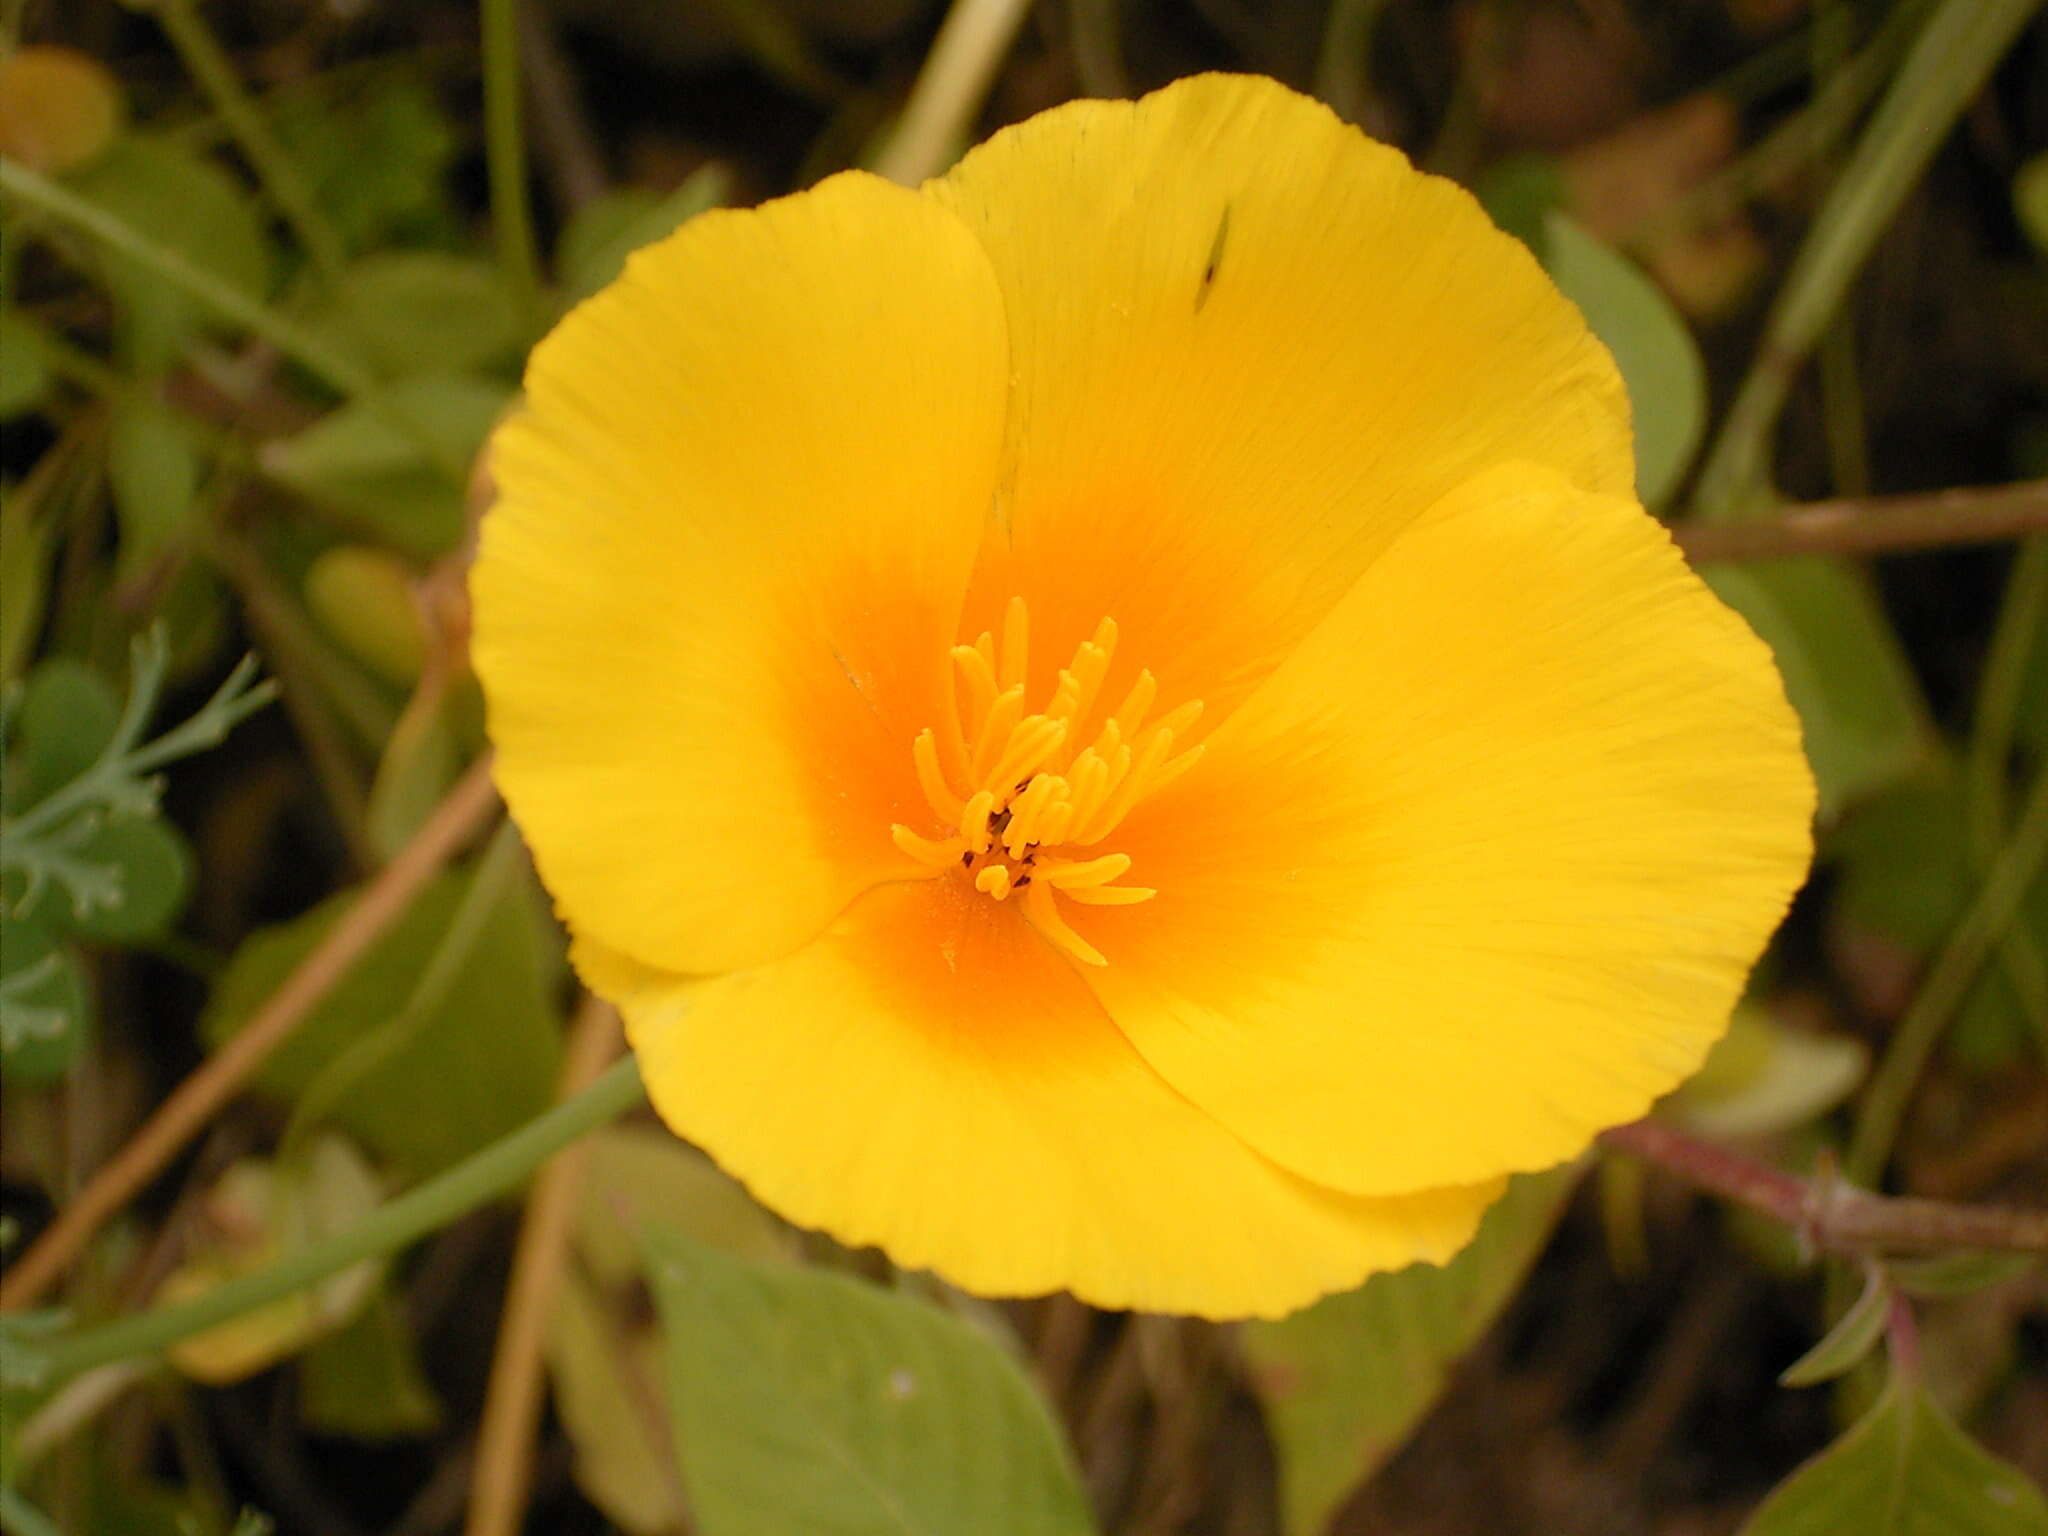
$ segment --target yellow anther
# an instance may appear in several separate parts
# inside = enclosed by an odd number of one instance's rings
[[[1066,898],[1085,905],[1133,905],[1149,900],[1157,895],[1157,890],[1150,888],[1104,885],[1088,887],[1065,889],[1060,893]]]
[[[1051,863],[1041,866],[1048,883],[1061,890],[1092,887],[1105,885],[1127,872],[1133,863],[1129,855],[1113,852],[1090,860],[1067,863]]]
[[[1035,882],[1026,889],[1023,900],[1026,916],[1042,937],[1083,963],[1096,966],[1105,966],[1108,960],[1069,926],[1059,912],[1052,888],[1044,883]]]
[[[1013,887],[1012,875],[1009,866],[1002,864],[991,864],[983,868],[975,877],[975,888],[999,901],[1006,899]]]
[[[971,772],[975,783],[982,784],[989,782],[990,772],[999,756],[1008,746],[1011,736],[1022,716],[1024,688],[1019,685],[1005,689],[994,701],[986,715],[974,749]]]
[[[934,872],[953,867],[962,853],[967,851],[966,840],[957,838],[940,842],[923,837],[901,824],[891,824],[891,839],[896,847],[910,857],[933,868]]]
[[[992,843],[990,824],[995,805],[995,796],[987,790],[977,792],[965,802],[958,825],[961,839],[961,850],[978,856],[987,852]]]
[[[1134,735],[1157,697],[1157,681],[1148,669],[1141,669],[1140,673],[1110,722],[1124,736]]]
[[[1068,730],[1066,721],[1032,715],[1016,727],[1004,752],[984,778],[984,782],[998,795],[1031,778],[1063,744]]]

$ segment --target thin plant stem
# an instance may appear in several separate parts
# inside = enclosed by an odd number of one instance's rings
[[[492,215],[501,267],[521,315],[538,316],[540,276],[530,204],[522,116],[522,76],[520,54],[519,0],[481,0],[482,55],[484,74],[486,151]]]
[[[1811,1250],[1856,1256],[1973,1250],[2048,1253],[2048,1211],[2007,1209],[1881,1195],[1834,1177],[1801,1178],[1727,1146],[1703,1140],[1662,1121],[1644,1120],[1608,1130],[1599,1138],[1606,1147],[1632,1155],[1702,1189],[1761,1213],[1792,1230]]]
[[[1894,496],[1832,500],[1791,506],[1772,516],[1741,522],[1687,522],[1672,527],[1672,537],[1689,559],[1701,564],[1766,560],[1817,554],[1876,555],[2000,541],[2048,531],[2048,479],[2006,485]]]
[[[111,1160],[101,1167],[0,1279],[0,1312],[29,1306],[58,1279],[101,1225],[150,1182],[176,1152],[206,1124],[401,914],[430,878],[478,829],[499,804],[487,757],[480,759],[440,803],[405,848],[369,882],[358,899],[247,1022],[245,1026],[180,1084]]]
[[[1795,375],[1843,300],[1878,238],[1958,117],[2037,9],[2040,0],[1944,0],[1915,40],[1871,122],[1821,207],[1773,306],[1754,359],[1701,470],[1695,501],[1696,515],[1717,520],[1755,515],[1767,482],[1771,441]]]
[[[539,1116],[444,1173],[385,1204],[345,1230],[301,1249],[267,1268],[227,1282],[187,1302],[161,1307],[69,1334],[16,1345],[25,1367],[45,1387],[60,1384],[87,1370],[117,1361],[158,1354],[184,1339],[314,1285],[355,1264],[392,1253],[513,1188],[556,1151],[641,1104],[646,1096],[634,1059],[621,1060],[582,1093]]]
[[[247,331],[267,341],[346,397],[368,397],[376,391],[376,379],[353,359],[335,350],[323,339],[248,294],[189,262],[183,255],[77,193],[15,161],[0,156],[0,191],[55,221],[85,233],[112,250],[148,268],[169,285]]]
[[[0,1484],[0,1529],[12,1536],[63,1536],[62,1530],[54,1520],[28,1503],[10,1487]]]
[[[969,135],[999,68],[1029,10],[1029,0],[954,0],[914,85],[895,132],[875,160],[873,170],[892,180],[911,187],[944,170]]]
[[[330,283],[340,276],[345,260],[343,243],[287,151],[244,86],[233,63],[199,13],[194,0],[157,0],[154,11],[184,64],[218,112],[273,203],[322,274]]]
[[[11,159],[0,157],[0,191],[48,218],[83,233],[150,270],[165,283],[278,349],[345,397],[362,400],[408,438],[438,470],[458,486],[466,482],[469,466],[450,454],[440,438],[409,415],[392,408],[373,375],[352,358],[266,304],[189,262],[184,256],[77,193]]]
[[[2018,716],[2030,657],[2048,631],[2048,536],[2037,536],[2024,543],[2015,559],[1980,681],[1969,748],[1965,760],[1965,798],[1972,861],[1980,873],[1989,867],[2007,825],[2007,788]],[[2001,969],[2014,990],[2039,1050],[2048,1058],[2048,962],[2025,924],[2015,923],[1998,945]]]
[[[2009,843],[1991,864],[1979,893],[1957,926],[1897,1026],[1858,1105],[1844,1170],[1854,1183],[1875,1184],[1886,1165],[1908,1101],[1939,1038],[1966,999],[1984,961],[2017,915],[2020,904],[2048,861],[2048,769],[2037,774],[2027,804]]]
[[[1130,96],[1132,88],[1124,62],[1119,25],[1119,0],[1067,0],[1068,23],[1077,74],[1086,95],[1112,100]]]
[[[1373,35],[1385,0],[1330,0],[1313,78],[1315,94],[1347,121],[1365,126],[1372,104],[1369,64]]]
[[[541,1408],[545,1336],[567,1259],[588,1152],[587,1142],[562,1149],[536,1176],[528,1199],[511,1270],[479,1430],[465,1536],[515,1536],[523,1525],[530,1488],[533,1442]],[[571,1101],[594,1081],[619,1051],[621,1026],[611,1005],[590,997],[572,1026],[562,1071],[560,1098]]]

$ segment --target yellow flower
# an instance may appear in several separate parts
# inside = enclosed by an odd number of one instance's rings
[[[1627,404],[1611,361],[1528,256],[1459,191],[1268,80],[1204,76],[1132,103],[1074,102],[1001,134],[916,192],[853,172],[762,208],[700,216],[564,321],[531,360],[527,406],[492,449],[500,489],[475,570],[476,645],[504,791],[569,926],[584,979],[621,1006],[657,1110],[784,1215],[990,1295],[1068,1289],[1093,1303],[1215,1315],[1278,1314],[1375,1271],[1454,1253],[1511,1171],[1556,1165],[1681,1081],[1702,1059],[1806,866],[1813,789],[1771,659],[1634,502]]]

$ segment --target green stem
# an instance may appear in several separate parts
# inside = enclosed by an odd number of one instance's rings
[[[1765,502],[1771,440],[1795,375],[1834,314],[1878,238],[1964,108],[2039,6],[2039,0],[1945,0],[1916,40],[1853,154],[1827,197],[1775,301],[1755,358],[1701,471],[1694,509],[1703,518],[1732,518],[1753,514]]]
[[[480,0],[486,124],[486,149],[492,213],[501,264],[508,284],[523,317],[540,314],[540,280],[530,207],[522,120],[521,75],[516,0]]]
[[[344,396],[364,400],[416,446],[454,485],[465,485],[470,467],[451,455],[439,437],[410,416],[392,408],[369,371],[313,333],[258,300],[189,262],[184,256],[68,188],[12,160],[0,156],[0,191],[54,220],[92,236],[113,251],[151,270],[169,285],[280,350]]]
[[[1907,1104],[1936,1043],[1968,995],[1987,956],[2012,923],[2026,894],[2048,861],[2048,769],[2037,774],[2027,807],[2009,843],[1992,863],[1978,895],[1956,927],[1896,1029],[1859,1105],[1843,1171],[1852,1183],[1874,1187],[1885,1168]]]
[[[1350,123],[1363,123],[1371,105],[1370,64],[1373,36],[1384,0],[1330,0],[1315,69],[1315,94]]]
[[[345,396],[356,397],[374,394],[377,382],[368,371],[312,333],[260,301],[191,263],[181,254],[67,188],[14,161],[0,157],[0,190],[47,216],[92,236],[110,249],[146,267],[171,286],[285,353]]]
[[[945,170],[960,150],[982,108],[997,71],[1030,8],[1026,0],[954,0],[911,91],[894,133],[875,159],[873,169],[882,176],[911,187]]]
[[[510,1190],[556,1151],[640,1104],[645,1096],[635,1060],[628,1056],[584,1090],[442,1174],[382,1206],[350,1228],[300,1250],[265,1269],[225,1283],[188,1302],[159,1308],[50,1340],[18,1345],[24,1363],[40,1369],[36,1385],[53,1386],[102,1364],[159,1353],[179,1341],[313,1285],[361,1261],[386,1255]]]
[[[330,282],[339,277],[345,260],[343,243],[288,153],[245,88],[234,65],[200,15],[193,0],[158,0],[155,13],[186,67],[218,111],[271,200],[322,273]]]
[[[2034,537],[2020,546],[1980,680],[1970,744],[1965,762],[1965,792],[1970,846],[1974,865],[1983,871],[1995,857],[2007,824],[2007,780],[2030,657],[2048,629],[2048,538]],[[2048,962],[2025,925],[2014,925],[1998,946],[2001,968],[2012,987],[2040,1050],[2048,1054]]]
[[[29,1504],[9,1488],[0,1485],[0,1529],[12,1536],[62,1536],[61,1528],[48,1516]]]

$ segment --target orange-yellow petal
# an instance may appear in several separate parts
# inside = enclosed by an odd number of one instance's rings
[[[1109,961],[1085,976],[1123,1030],[1167,1081],[1277,1161],[1314,1181],[1368,1195],[1465,1182],[1556,1164],[1581,1151],[1598,1129],[1633,1118],[1692,1071],[1722,1031],[1748,971],[1807,870],[1814,788],[1768,651],[1687,569],[1662,529],[1630,502],[1582,492],[1539,466],[1507,466],[1467,482],[1394,542],[1321,626],[1211,740],[1203,764],[1130,816],[1117,840],[1158,897],[1137,907],[1072,907],[1069,920]]]
[[[962,595],[993,492],[1008,376],[1000,296],[979,245],[930,199],[852,172],[757,210],[707,213],[632,260],[623,280],[573,312],[533,354],[524,409],[492,443],[499,500],[486,519],[474,577],[476,665],[485,686],[499,781],[561,910],[577,930],[655,966],[704,972],[753,963],[800,946],[864,887],[918,868],[892,844],[889,828],[923,808],[908,743],[937,716]]]
[[[655,1106],[674,1129],[702,1146],[772,1208],[852,1244],[878,1244],[903,1266],[926,1267],[982,1295],[1033,1294],[1064,1288],[1095,1304],[1219,1316],[1277,1315],[1381,1269],[1446,1258],[1466,1241],[1500,1185],[1405,1191],[1397,1198],[1361,1199],[1318,1188],[1269,1163],[1162,1083],[1109,1021],[1070,967],[1009,907],[948,878],[871,890],[803,951],[761,967],[701,981],[662,976],[582,944],[576,957],[587,982],[620,1003]]]
[[[1183,80],[1137,102],[1074,101],[998,134],[925,191],[961,216],[987,249],[1003,290],[1016,377],[1001,528],[979,571],[964,633],[998,632],[1003,604],[1018,593],[1032,605],[1035,699],[1051,689],[1051,672],[1107,613],[1123,628],[1115,694],[1141,663],[1156,672],[1162,700],[1204,699],[1209,729],[1306,634],[1404,525],[1479,469],[1511,457],[1547,464],[1585,488],[1630,495],[1634,479],[1626,398],[1612,361],[1520,243],[1497,230],[1471,196],[1268,79],[1211,75]]]

